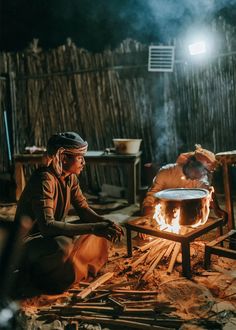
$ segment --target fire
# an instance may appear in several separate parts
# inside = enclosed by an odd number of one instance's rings
[[[161,204],[157,204],[155,208],[154,218],[157,222],[160,228],[158,229],[175,233],[179,233],[180,231],[180,226],[179,222],[180,218],[180,208],[176,208],[174,211],[173,217],[171,223],[172,224],[167,224],[161,210]]]

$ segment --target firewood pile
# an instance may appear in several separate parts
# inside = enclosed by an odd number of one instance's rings
[[[144,277],[150,267],[146,262],[140,262],[137,266],[133,263],[140,258],[140,254],[153,253],[151,246],[155,243],[150,242],[137,249],[133,258],[126,258],[126,248],[121,245],[110,250],[109,261],[97,278],[91,282],[81,282],[59,296],[41,296],[26,300],[21,305],[26,325],[25,329],[44,328],[44,326],[50,325],[49,329],[73,329],[113,330],[120,329],[182,329],[186,326],[198,326],[209,329],[222,329],[222,321],[213,309],[214,306],[220,306],[215,298],[204,284],[209,282],[209,287],[215,282],[214,286],[224,283],[220,277],[218,282],[212,279],[217,277],[220,273],[203,271],[202,276],[195,276],[195,281],[191,281],[179,276],[177,269],[167,276],[167,266],[160,262],[150,276]],[[233,303],[232,293],[234,280],[232,277],[227,293]],[[170,250],[170,246],[165,245],[165,251]],[[225,302],[226,306],[230,303]],[[229,277],[226,282],[229,283]],[[159,242],[159,246],[163,243]]]
[[[153,271],[161,261],[167,261],[170,257],[169,265],[167,269],[167,274],[171,274],[173,270],[175,262],[179,254],[180,250],[180,243],[177,243],[159,238],[151,240],[152,241],[139,248],[139,252],[145,252],[137,259],[131,263],[131,267],[134,269],[141,264],[148,266],[146,272],[142,276],[142,280],[146,280],[153,275]]]
[[[102,326],[108,329],[120,329],[121,325],[125,329],[179,329],[186,321],[171,314],[176,309],[168,302],[159,301],[157,290],[134,290],[130,289],[136,282],[131,281],[112,284],[103,284],[112,278],[115,273],[109,272],[101,276],[91,283],[80,283],[80,286],[69,290],[70,298],[64,303],[56,304],[50,307],[41,308],[39,314],[40,320],[45,320],[54,319],[68,322],[68,325],[74,326],[74,329],[84,329],[89,328],[89,324],[96,326],[91,329],[102,329]],[[202,320],[200,322],[211,326],[215,329],[219,329],[219,325],[216,321]],[[194,320],[189,320],[190,324],[198,321]]]
[[[158,266],[165,265],[166,272],[169,276],[173,272],[176,262],[178,265],[182,263],[182,259],[181,244],[170,240],[159,238],[151,238],[151,241],[141,246],[136,247],[137,251],[133,258],[130,261],[129,265],[133,270],[137,270],[138,267],[142,267],[142,274],[139,280],[146,281],[151,279],[154,273],[154,271]],[[203,258],[203,243],[199,241],[193,243],[190,249],[190,256],[197,256],[197,251],[200,252],[201,258]],[[195,264],[199,262],[199,258],[195,258],[194,263]]]

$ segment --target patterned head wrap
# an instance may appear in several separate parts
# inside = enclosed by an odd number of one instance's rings
[[[87,153],[88,143],[81,138],[80,135],[74,132],[63,132],[52,135],[49,139],[47,143],[47,153],[48,161],[47,165],[52,165],[57,175],[60,176],[62,173],[62,154],[80,155],[83,156]]]
[[[201,147],[201,145],[197,144],[195,146],[196,150],[192,152],[184,153],[180,154],[176,161],[177,164],[181,165],[185,165],[187,162],[191,157],[195,157],[196,160],[202,163],[205,168],[210,171],[214,171],[217,165],[217,161],[214,154],[210,151]]]

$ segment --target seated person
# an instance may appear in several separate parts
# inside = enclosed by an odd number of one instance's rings
[[[31,228],[24,240],[24,251],[20,269],[19,284],[21,286],[28,281],[32,286],[41,290],[46,293],[61,293],[74,283],[78,283],[81,279],[85,279],[89,276],[96,276],[97,272],[101,269],[108,259],[108,242],[118,240],[123,234],[123,230],[119,226],[97,214],[90,208],[86,199],[81,191],[77,177],[85,166],[84,157],[88,144],[76,133],[70,131],[52,135],[47,144],[47,165],[38,169],[33,173],[24,190],[18,202],[15,218],[16,226],[27,221],[31,221]],[[64,220],[72,203],[80,219],[74,223],[69,223]]]
[[[196,145],[196,151],[181,154],[177,159],[176,163],[163,166],[154,177],[153,182],[144,199],[142,205],[142,215],[153,216],[156,203],[156,199],[153,194],[165,189],[178,188],[201,188],[208,189],[212,194],[211,206],[217,215],[227,217],[227,213],[220,209],[215,196],[214,189],[211,185],[212,175],[216,167],[217,163],[214,153],[202,148],[200,145]]]

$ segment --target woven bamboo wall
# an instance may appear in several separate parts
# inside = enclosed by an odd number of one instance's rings
[[[215,58],[212,62],[199,65],[187,64],[183,61],[176,63],[173,73],[147,73],[148,48],[133,40],[126,40],[114,51],[105,51],[100,54],[93,54],[78,48],[68,39],[67,44],[49,51],[44,51],[38,47],[37,42],[32,43],[31,47],[23,52],[11,54],[0,54],[0,68],[2,73],[14,72],[15,96],[12,113],[14,153],[22,152],[26,145],[45,146],[48,137],[54,132],[66,130],[74,130],[80,133],[89,143],[90,150],[101,150],[112,145],[112,138],[118,137],[129,138],[142,138],[143,163],[152,162],[161,164],[174,161],[179,152],[191,150],[196,142],[215,152],[236,149],[236,140],[234,132],[236,121],[235,103],[236,99],[236,55]],[[95,189],[99,189],[100,185],[105,182],[120,185],[125,184],[125,177],[119,168],[108,171],[103,168],[88,171],[86,178],[88,185],[92,182]],[[234,46],[235,30],[221,23],[220,27],[226,36],[224,46],[228,52]],[[6,170],[7,158],[4,135],[1,130],[0,142],[3,147],[1,154],[0,171]],[[0,81],[0,96],[1,106],[6,103],[5,83]],[[181,46],[181,40],[176,42],[176,49]]]

